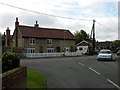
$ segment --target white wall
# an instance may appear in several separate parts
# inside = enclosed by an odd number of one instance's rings
[[[88,48],[88,46],[77,46],[77,52],[82,52],[84,54],[87,52]],[[82,50],[79,49],[82,48]]]

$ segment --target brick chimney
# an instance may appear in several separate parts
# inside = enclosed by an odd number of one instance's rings
[[[19,24],[18,19],[18,17],[16,17],[15,28],[18,28]]]
[[[8,47],[9,47],[11,43],[11,40],[10,31],[9,27],[7,27],[6,33],[6,37],[5,41],[6,39],[5,46]]]
[[[38,29],[39,28],[39,24],[37,24],[37,20],[35,26],[34,24],[35,29]]]
[[[3,35],[5,37],[6,36],[5,33],[5,31]]]

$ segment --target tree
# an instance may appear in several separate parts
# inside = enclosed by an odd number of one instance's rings
[[[114,43],[116,47],[120,47],[120,40],[116,40],[112,42]]]
[[[118,44],[120,44],[120,40],[117,40],[113,41],[113,43]]]
[[[76,39],[76,43],[78,43],[82,41],[82,40],[89,41],[90,39],[89,38],[89,34],[88,34],[83,30],[79,30],[81,31],[76,31],[74,34],[74,35]]]

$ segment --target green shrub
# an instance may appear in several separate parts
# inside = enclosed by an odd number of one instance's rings
[[[20,66],[20,59],[19,58],[15,53],[11,52],[5,52],[2,57],[2,71],[3,73],[12,69],[16,68]]]

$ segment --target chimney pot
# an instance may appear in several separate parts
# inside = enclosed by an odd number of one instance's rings
[[[5,37],[5,33],[4,31],[4,35]]]
[[[39,21],[36,21],[36,25],[37,23]]]
[[[16,22],[18,22],[18,17],[16,17]]]
[[[9,30],[9,27],[7,27],[7,30]]]
[[[34,26],[37,30],[39,27],[38,21],[36,21],[36,24]]]
[[[15,28],[18,28],[19,24],[18,19],[18,17],[16,17]]]
[[[11,36],[10,35],[10,31],[9,27],[7,27],[6,34],[6,47],[10,46],[10,40]]]

